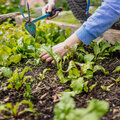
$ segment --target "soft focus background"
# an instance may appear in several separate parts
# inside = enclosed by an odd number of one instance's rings
[[[43,14],[42,13],[41,11],[43,6],[45,6],[46,3],[47,5],[47,0],[0,0],[0,15],[3,14],[5,14],[13,12],[19,12],[18,4],[19,5],[21,5],[23,12],[26,12],[26,4],[28,1],[31,9],[31,14],[33,18],[38,17]],[[56,17],[55,19],[53,19],[54,21],[65,22],[75,24],[79,24],[78,20],[75,18],[67,5],[66,0],[57,0],[56,8],[57,6],[57,8],[61,6],[63,7],[63,12],[58,16],[60,17]],[[91,4],[90,11],[91,13],[95,13],[94,12],[99,5],[101,4],[102,0],[91,0]]]

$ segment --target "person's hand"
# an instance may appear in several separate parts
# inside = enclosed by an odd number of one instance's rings
[[[60,43],[52,47],[53,52],[55,53],[55,52],[59,54],[61,58],[68,52],[68,49],[65,49],[66,44],[64,43],[66,42],[61,42],[63,43]],[[55,63],[55,62],[50,55],[46,53],[42,53],[40,56],[42,59],[43,60],[47,62]]]
[[[56,8],[55,2],[50,2],[52,3],[48,3],[42,10],[42,14],[45,15],[47,13],[53,12],[51,11]],[[47,19],[51,19],[57,16],[58,16],[59,12],[58,10],[55,15],[51,17],[47,17]]]
[[[78,42],[80,46],[81,42],[82,43],[79,39],[74,33],[73,35],[72,35],[67,39],[63,42],[56,45],[52,47],[53,52],[55,53],[55,52],[59,54],[61,58],[66,54],[69,50],[65,48],[70,47],[71,48],[74,44]],[[53,62],[55,62],[50,55],[46,53],[42,53],[40,56],[42,59],[43,60],[47,62],[55,63]]]

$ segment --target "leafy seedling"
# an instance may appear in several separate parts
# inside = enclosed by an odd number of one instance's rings
[[[98,65],[94,66],[93,72],[95,72],[99,70],[101,70],[102,71],[104,75],[109,75],[109,71],[105,71],[104,67],[100,66],[101,65]]]
[[[33,104],[29,101],[25,100],[23,100],[19,103],[20,102],[15,103],[17,104],[13,106],[12,103],[1,104],[0,107],[0,115],[4,120],[4,116],[8,117],[6,118],[11,118],[12,117],[17,119],[18,118],[23,115],[23,114],[27,112],[28,114],[28,112],[31,113],[36,114],[37,113],[34,109],[34,108]],[[10,116],[6,115],[5,116],[6,112],[10,114]]]
[[[116,79],[112,78],[112,81],[113,79],[116,83],[120,82],[120,77],[119,77]]]
[[[97,81],[96,83],[92,85],[89,87],[91,92],[97,85]]]
[[[108,86],[101,85],[102,90],[105,91],[110,91],[110,89],[114,84],[115,83],[111,84]]]
[[[44,68],[42,75],[40,72],[39,77],[39,79],[42,80],[45,78],[45,74],[48,70],[52,70],[50,68],[46,68],[45,70]]]
[[[26,90],[24,94],[24,96],[29,97],[31,97],[30,92],[31,94],[31,87],[30,86],[31,82],[27,82],[27,80],[32,78],[32,76],[24,76],[25,73],[29,70],[30,70],[32,69],[27,66],[23,69],[24,70],[20,72],[20,70],[18,68],[14,71],[12,76],[7,80],[8,84],[5,88],[13,89],[19,91],[25,88],[26,88]]]

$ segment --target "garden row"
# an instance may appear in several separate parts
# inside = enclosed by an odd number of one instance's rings
[[[69,51],[66,56],[64,56],[62,60],[58,54],[52,52],[52,46],[64,41],[71,34],[71,30],[67,28],[63,30],[55,24],[51,23],[41,22],[37,23],[36,39],[30,36],[28,32],[24,29],[24,25],[20,26],[13,24],[9,24],[9,21],[0,25],[0,114],[0,119],[21,119],[56,120],[87,120],[89,117],[89,120],[105,120],[114,119],[116,120],[120,118],[120,113],[119,109],[120,105],[120,84],[120,43],[116,42],[114,46],[107,42],[105,43],[100,39],[97,43],[93,42],[89,44],[89,46],[75,44],[72,48],[65,48],[70,50]],[[43,52],[49,53],[50,55],[56,62],[55,64],[47,63],[43,62],[38,56]]]

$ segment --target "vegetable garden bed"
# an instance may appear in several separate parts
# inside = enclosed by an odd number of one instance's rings
[[[102,39],[95,43],[94,42],[87,46],[82,45],[77,47],[77,43],[73,48],[66,48],[70,50],[63,60],[59,62],[59,55],[52,52],[51,46],[63,41],[69,36],[71,31],[69,29],[63,30],[59,27],[53,23],[49,24],[42,22],[37,24],[37,34],[36,39],[32,38],[25,30],[22,26],[15,26],[7,23],[0,25],[0,90],[0,119],[7,119],[14,120],[12,119],[47,120],[85,120],[89,118],[89,120],[120,120],[120,43],[115,42],[115,45],[111,45],[110,43],[104,43]],[[46,63],[41,61],[38,55],[44,51],[48,53],[56,60],[56,64]]]

